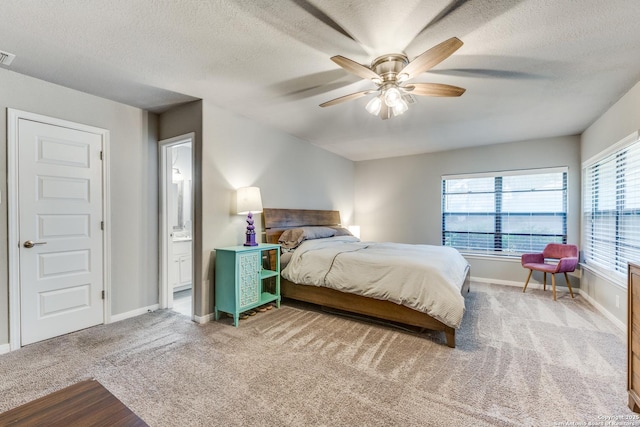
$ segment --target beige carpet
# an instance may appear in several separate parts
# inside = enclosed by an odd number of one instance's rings
[[[638,425],[626,405],[626,351],[624,334],[578,296],[574,301],[562,293],[554,303],[550,293],[495,285],[472,284],[456,350],[446,347],[440,334],[419,335],[288,304],[241,322],[239,329],[231,326],[229,319],[200,326],[177,314],[163,310],[113,324],[96,327],[29,346],[0,357],[0,411],[4,411],[84,379],[95,378],[151,426],[283,425],[416,426],[542,426],[597,423],[614,417],[627,423],[610,425]]]

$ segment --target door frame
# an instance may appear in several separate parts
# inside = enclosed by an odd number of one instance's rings
[[[18,231],[19,227],[18,196],[18,132],[19,120],[22,119],[83,131],[100,135],[102,139],[102,211],[104,223],[103,240],[103,267],[102,272],[105,297],[103,301],[103,323],[110,323],[111,317],[110,303],[111,285],[110,275],[111,269],[111,263],[110,250],[111,246],[110,215],[110,187],[109,162],[110,134],[109,130],[29,112],[8,108],[7,113],[7,196],[8,218],[8,269],[9,291],[9,337],[10,351],[16,350],[21,347],[21,320],[20,297],[20,259]]]
[[[158,179],[160,216],[159,221],[159,234],[160,238],[159,253],[160,278],[159,282],[160,308],[168,308],[169,302],[169,277],[168,270],[170,260],[168,250],[169,237],[168,232],[168,204],[166,198],[168,174],[167,173],[169,159],[168,152],[174,146],[190,142],[192,149],[191,161],[192,167],[192,184],[190,188],[191,195],[192,231],[191,249],[192,255],[192,308],[191,319],[194,320],[194,303],[195,299],[193,295],[195,283],[194,277],[195,273],[193,266],[194,260],[193,230],[194,206],[194,193],[193,176],[195,152],[194,148],[195,140],[195,131],[182,135],[158,141],[159,157],[159,170]]]

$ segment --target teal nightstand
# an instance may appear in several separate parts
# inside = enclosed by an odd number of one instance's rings
[[[278,309],[280,305],[280,246],[275,244],[259,244],[255,246],[236,246],[216,249],[215,294],[215,319],[218,320],[221,311],[233,315],[234,325],[238,327],[239,313],[252,309],[261,305],[275,301]]]

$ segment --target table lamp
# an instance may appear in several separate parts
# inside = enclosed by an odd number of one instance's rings
[[[253,217],[253,213],[258,213],[262,212],[262,204],[260,190],[258,187],[245,187],[237,189],[237,212],[239,215],[243,214],[247,214],[246,240],[243,246],[257,246],[258,244],[255,239],[255,229]]]

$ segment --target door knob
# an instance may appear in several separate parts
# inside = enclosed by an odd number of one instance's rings
[[[36,245],[43,245],[47,243],[48,242],[34,242],[30,240],[26,240],[28,241],[25,241],[23,246],[26,248],[31,248],[35,246]]]

